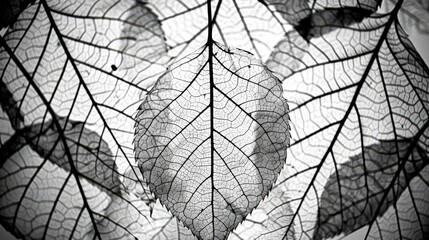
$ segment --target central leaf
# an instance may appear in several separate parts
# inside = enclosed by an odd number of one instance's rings
[[[225,239],[228,235],[258,204],[269,192],[286,160],[286,148],[289,143],[288,105],[282,95],[283,91],[280,81],[258,60],[244,50],[229,48],[214,42],[212,55],[207,46],[173,64],[159,80],[140,107],[137,116],[135,143],[135,151],[139,166],[150,188],[165,206],[197,236],[204,239]]]

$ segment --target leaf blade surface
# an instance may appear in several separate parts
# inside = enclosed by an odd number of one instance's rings
[[[262,199],[271,188],[286,159],[286,148],[289,140],[287,106],[278,81],[260,62],[244,51],[221,46],[214,44],[214,56],[209,56],[207,48],[203,48],[176,63],[160,79],[141,106],[137,116],[135,143],[136,155],[144,177],[151,189],[164,205],[199,237],[224,239]],[[213,76],[209,75],[208,58],[213,58]]]

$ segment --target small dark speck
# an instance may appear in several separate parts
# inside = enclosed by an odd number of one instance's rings
[[[112,64],[111,67],[112,71],[116,71],[117,69],[116,65]]]
[[[200,212],[203,212],[203,210],[202,208]]]
[[[249,64],[248,66],[249,70],[251,67]]]
[[[60,46],[60,42],[58,40],[57,44],[58,48]]]

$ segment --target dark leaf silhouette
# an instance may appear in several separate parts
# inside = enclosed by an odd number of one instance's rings
[[[308,17],[311,13],[311,9],[310,5],[308,1],[296,0],[266,0],[267,3],[275,8],[286,21],[290,24],[294,26],[295,26],[299,25],[302,20]]]
[[[426,154],[427,147],[429,95],[428,68],[414,48],[396,19],[400,7],[399,3],[391,13],[384,15],[375,14],[360,21],[344,24],[340,21],[325,25],[323,21],[318,21],[318,25],[309,30],[324,33],[306,42],[298,33],[290,33],[277,45],[266,65],[282,80],[285,93],[289,100],[292,138],[287,167],[280,178],[280,185],[284,185],[292,196],[291,205],[294,210],[293,221],[297,237],[310,238],[314,236],[323,237],[317,217],[318,207],[324,200],[319,200],[323,195],[324,185],[338,187],[338,179],[329,181],[329,175],[337,173],[343,175],[340,169],[350,157],[366,151],[365,147],[390,139],[401,147],[401,139],[412,139],[411,149],[416,149],[417,143]],[[340,216],[348,212],[342,211],[329,217],[343,219],[325,227],[334,234],[338,234],[334,229],[345,229],[343,222],[361,213],[367,222],[372,227],[376,219],[391,201],[392,192],[397,193],[397,187],[408,161],[413,158],[412,151],[394,150],[403,154],[396,168],[391,169],[390,181],[379,186],[367,186],[359,192],[371,192],[371,189],[385,189],[375,191],[381,194],[376,199],[378,204],[370,212],[353,212],[352,216]],[[329,208],[342,208],[338,206],[323,204],[325,213],[330,213]],[[343,197],[335,201],[346,200],[348,193],[344,190],[337,194]],[[355,208],[367,209],[358,205],[350,204]],[[352,219],[349,225],[359,224]],[[351,195],[354,188],[349,190]],[[364,197],[367,201],[372,199]]]
[[[333,236],[342,233],[347,234],[365,225],[371,221],[376,211],[381,215],[386,211],[388,207],[397,200],[408,184],[410,180],[420,172],[429,162],[429,160],[421,147],[412,145],[410,139],[384,141],[363,148],[363,153],[351,157],[350,160],[338,166],[338,170],[332,174],[327,181],[319,202],[318,219],[318,227],[314,234],[314,239],[321,239]],[[400,174],[394,182],[394,187],[387,189],[395,175],[399,170]],[[406,154],[409,155],[402,170],[398,169]],[[388,194],[382,203],[381,201],[386,191]],[[409,150],[413,153],[408,154]]]
[[[5,0],[0,2],[0,9],[2,10],[2,14],[0,16],[0,29],[7,27],[13,24],[16,20],[18,16],[30,3],[34,3],[34,0]]]
[[[397,201],[394,206],[390,206],[385,213],[381,217],[377,218],[376,224],[373,225],[369,234],[369,239],[427,239],[429,236],[429,205],[428,201],[429,197],[429,193],[428,189],[429,185],[429,168],[427,165],[420,173],[420,174],[411,180],[407,189],[402,194]]]
[[[241,50],[226,47],[213,43],[213,53],[207,46],[177,62],[160,78],[139,109],[136,126],[135,149],[139,165],[150,188],[165,206],[200,238],[207,239],[224,239],[258,204],[271,188],[286,159],[286,147],[289,142],[289,130],[286,101],[282,96],[282,89],[278,80],[257,60],[251,55]]]
[[[357,8],[340,8],[336,9],[331,9],[317,10],[309,16],[301,21],[299,25],[295,26],[295,29],[299,32],[302,37],[308,41],[312,38],[321,36],[335,30],[337,26],[347,26],[361,21],[372,13],[370,10]]]
[[[108,144],[103,140],[99,134],[86,128],[84,123],[71,121],[67,122],[62,118],[57,118],[62,129],[67,147],[70,152],[75,167],[79,174],[84,177],[89,181],[95,183],[99,188],[104,189],[108,192],[118,192],[120,183],[119,179],[119,175],[114,161],[114,157],[109,148]],[[41,157],[49,159],[55,164],[68,171],[72,170],[70,162],[68,160],[64,145],[60,140],[60,135],[52,121],[47,121],[43,123],[33,125],[18,132],[27,138],[32,149],[38,153]]]
[[[380,5],[382,1],[383,0],[314,0],[309,2],[314,2],[314,8],[317,9],[321,9],[340,8],[356,8],[368,10],[374,12],[375,12]]]

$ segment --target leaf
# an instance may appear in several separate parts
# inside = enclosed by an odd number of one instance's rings
[[[178,222],[175,217],[156,200],[150,191],[138,167],[129,167],[124,174],[124,179],[123,184],[125,192],[133,194],[127,195],[123,195],[123,198],[116,198],[111,204],[107,212],[112,212],[113,216],[109,216],[110,224],[115,224],[122,222],[128,222],[128,224],[132,224],[136,222],[140,223],[140,227],[136,227],[134,231],[127,227],[126,229],[131,232],[141,231],[143,235],[143,239],[156,239],[160,240],[165,239],[195,239],[190,230],[184,227],[182,223]],[[128,218],[124,218],[124,216],[140,216],[138,221]],[[110,227],[104,227],[109,231]],[[114,220],[119,218],[119,222]],[[118,231],[110,231],[112,233]]]
[[[28,239],[57,238],[70,237],[80,239],[87,237],[92,238],[89,234],[92,228],[91,218],[99,219],[98,214],[103,214],[110,201],[109,197],[104,193],[84,179],[79,179],[80,187],[72,174],[41,158],[27,146],[8,159],[0,170],[0,222],[17,237]],[[82,189],[85,195],[83,200]]]
[[[16,20],[20,12],[21,12],[30,4],[34,3],[34,0],[5,0],[0,2],[0,9],[2,10],[2,14],[0,16],[0,29],[7,27],[13,24]]]
[[[81,176],[85,177],[88,181],[94,183],[101,189],[109,193],[114,192],[118,192],[120,183],[119,176],[112,152],[111,152],[108,144],[102,138],[99,134],[85,127],[83,122],[66,121],[65,119],[59,118],[59,122],[66,140],[68,152],[70,151],[74,166]],[[36,124],[24,129],[21,134],[30,140],[29,144],[41,157],[48,158],[53,163],[68,171],[73,171],[67,157],[64,144],[59,140],[61,139],[59,131],[51,121],[47,121],[41,124]]]
[[[224,47],[214,42],[212,56],[209,47],[204,47],[198,51],[175,63],[159,80],[140,107],[136,119],[135,151],[139,166],[150,188],[165,206],[199,238],[208,239],[224,239],[267,194],[286,160],[286,147],[289,142],[289,130],[286,100],[282,96],[282,89],[277,79],[257,60],[251,55],[242,50]]]
[[[214,39],[227,46],[239,46],[243,49],[246,49],[262,60],[266,60],[275,45],[281,38],[287,28],[286,24],[282,18],[271,9],[264,4],[257,0],[243,1],[217,1],[211,1],[212,15],[216,15],[215,22],[212,33]],[[177,1],[154,0],[148,1],[147,6],[152,9],[154,13],[158,15],[166,36],[167,43],[170,47],[169,51],[169,55],[174,57],[180,59],[192,53],[207,42],[207,33],[209,28],[207,14],[207,0]]]
[[[286,77],[292,75],[295,71],[303,68],[306,64],[301,60],[307,53],[309,45],[306,39],[302,37],[303,36],[297,32],[299,31],[291,30],[285,34],[285,37],[277,44],[275,49],[266,63],[267,67],[272,70],[275,75],[279,77],[281,81],[285,81]]]
[[[429,184],[429,168],[427,165],[420,173],[420,174],[412,179],[407,188],[402,194],[393,207],[392,205],[382,216],[377,218],[376,223],[372,227],[369,233],[369,239],[397,239],[401,238],[410,239],[427,239],[429,236],[429,209],[428,202],[429,196],[428,192]]]
[[[273,6],[288,23],[294,26],[296,26],[300,24],[301,20],[306,18],[311,14],[311,10],[309,4],[310,3],[306,0],[267,0],[265,1],[269,3],[269,5]]]
[[[102,239],[148,239],[157,240],[180,239],[184,240],[189,239],[195,240],[196,239],[189,230],[176,220],[177,219],[157,202],[154,206],[153,213],[151,215],[152,210],[141,200],[132,196],[127,196],[123,195],[122,197],[114,197],[106,211],[106,217],[101,221],[100,221],[98,226],[100,233]]]
[[[178,239],[195,239],[191,232],[180,223],[157,201],[154,198],[145,182],[138,168],[130,166],[125,172],[122,187],[122,194],[120,197],[116,196],[112,196],[112,200],[107,208],[102,220],[97,223],[97,227],[100,233],[102,239],[155,239],[159,240]]]
[[[314,239],[321,239],[331,237],[341,233],[348,234],[370,222],[375,214],[382,215],[390,205],[394,204],[397,199],[405,189],[410,179],[417,175],[429,162],[429,160],[424,151],[421,147],[411,145],[411,139],[406,139],[402,140],[384,140],[379,143],[364,147],[363,153],[355,156],[350,157],[350,160],[340,165],[337,171],[330,176],[326,184],[319,203],[318,220],[318,227],[314,234]],[[405,165],[394,182],[394,186],[389,189],[390,184],[398,171],[399,164],[409,151],[411,152]],[[387,196],[382,203],[384,193],[388,192]]]
[[[43,216],[56,216],[55,226],[40,220],[32,226],[29,222],[9,222],[5,229],[15,232],[16,236],[23,235],[13,229],[24,229],[25,236],[43,238],[51,236],[63,238],[101,237],[98,224],[105,216],[105,210],[112,198],[121,198],[119,174],[134,163],[132,144],[135,108],[141,97],[153,85],[154,81],[165,69],[164,64],[169,60],[162,30],[156,16],[142,3],[135,1],[51,1],[41,0],[28,7],[19,17],[17,21],[0,39],[0,55],[1,93],[7,93],[0,98],[3,110],[12,123],[1,131],[2,143],[0,153],[5,182],[16,185],[32,194],[23,196],[29,201],[42,202],[35,211]],[[26,143],[37,152],[30,155],[20,170],[27,178],[13,178],[14,169],[8,162],[10,158],[24,150]],[[6,195],[9,202],[0,202],[0,209],[7,208],[13,204],[20,204],[20,195]],[[32,219],[32,210],[21,211],[18,215],[7,215],[18,219]],[[46,185],[46,193],[42,184],[32,184],[30,179],[58,179]],[[54,204],[63,204],[65,208],[73,210],[56,213]],[[63,202],[60,197],[73,193],[76,203],[67,198]],[[48,198],[40,198],[32,192],[47,194]],[[3,185],[0,191],[11,191],[8,185]],[[104,199],[93,204],[89,202],[97,197]],[[26,202],[21,209],[32,209]],[[46,174],[42,171],[45,165],[49,167]],[[2,142],[12,134],[11,141]],[[75,220],[80,224],[68,225]],[[51,168],[55,168],[55,173],[49,172]],[[33,169],[40,169],[42,175]],[[72,215],[81,212],[80,221],[78,215]],[[50,204],[42,204],[45,199]]]
[[[287,230],[285,227],[291,225],[291,217],[293,214],[289,204],[289,197],[287,197],[287,191],[278,187],[273,189],[272,189],[270,193],[246,219],[244,222],[240,224],[237,228],[230,236],[227,240],[242,239],[281,239]],[[293,226],[292,230],[287,233],[286,238],[295,240]]]
[[[123,182],[124,191],[129,194],[132,194],[137,197],[148,205],[152,204],[155,202],[155,198],[144,180],[139,168],[135,166],[129,166],[126,170],[123,177],[124,177]]]
[[[11,123],[5,112],[0,108],[0,149],[2,149],[7,141],[14,133],[14,132],[11,126]],[[1,154],[5,151],[1,150],[0,151],[0,159],[5,159]],[[1,165],[0,167],[1,169]]]
[[[336,29],[336,26],[347,26],[361,21],[372,13],[371,11],[365,9],[355,8],[338,8],[338,9],[316,10],[313,14],[306,18],[302,20],[298,26],[295,26],[295,28],[300,34],[304,38],[308,41],[314,37],[319,37],[323,36]]]
[[[377,8],[381,5],[382,0],[314,0],[315,8],[326,8],[356,8],[368,10],[372,12],[376,12]]]
[[[405,28],[409,27],[417,29],[420,33],[429,34],[429,5],[427,1],[421,0],[404,0],[402,8],[401,8],[398,16],[400,20],[401,24],[405,26]],[[390,0],[388,1],[384,1],[385,5],[387,9],[391,8],[398,2],[395,0]]]
[[[161,25],[156,15],[147,7],[145,3],[139,1],[135,1],[134,5],[129,9],[128,18],[124,21],[130,24],[124,24],[121,35],[121,42],[122,48],[120,49],[126,53],[131,53],[134,55],[123,54],[123,61],[120,66],[126,69],[131,69],[145,61],[149,63],[154,60],[167,53],[167,46],[165,42],[164,35]]]
[[[265,0],[277,10],[286,21],[300,31],[305,31],[319,24],[321,19],[317,15],[328,13],[338,12],[340,13],[344,11],[349,12],[343,16],[351,15],[349,14],[367,16],[371,13],[375,12],[380,4],[381,0],[331,0],[315,0],[311,1],[305,0]],[[326,24],[326,20],[331,21],[334,19],[330,19],[325,16],[323,20]],[[336,15],[340,18],[344,17]]]
[[[336,25],[324,25],[321,21],[317,28],[326,34],[313,38],[302,48],[294,48],[303,42],[301,38],[296,41],[291,34],[278,45],[266,64],[283,83],[284,95],[288,97],[290,109],[292,139],[286,168],[279,178],[279,186],[285,186],[291,196],[291,206],[294,212],[292,219],[297,238],[312,237],[317,228],[317,215],[320,198],[330,175],[352,156],[364,152],[364,148],[388,139],[397,141],[405,138],[412,139],[412,146],[420,145],[426,154],[428,145],[429,73],[428,68],[414,48],[396,18],[401,5],[397,5],[392,13],[384,15],[376,14],[348,26]],[[399,177],[402,170],[410,158],[412,151],[403,155],[395,173],[382,195],[378,207],[369,218],[368,224],[372,226]],[[288,59],[292,54],[295,60]],[[342,228],[336,224],[334,228]],[[287,51],[293,48],[297,51]]]

